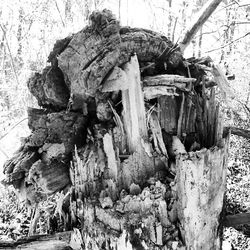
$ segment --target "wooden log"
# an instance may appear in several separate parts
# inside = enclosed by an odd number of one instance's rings
[[[233,99],[236,97],[230,88],[229,84],[226,77],[221,68],[219,65],[215,65],[212,70],[212,73],[214,77],[214,81],[217,83],[222,93],[224,98],[227,100],[227,98],[229,98]]]
[[[211,150],[203,149],[200,151],[192,152],[188,154],[178,155],[176,164],[177,174],[178,215],[181,225],[181,232],[187,248],[197,249],[220,249],[221,244],[220,233],[218,233],[218,228],[220,219],[220,215],[223,207],[223,202],[226,186],[226,180],[227,142],[223,148],[216,147]]]
[[[247,224],[249,224],[250,222],[250,213],[238,213],[240,214],[228,215],[226,216],[223,222],[223,225],[226,227],[236,227],[240,225]]]
[[[242,129],[243,128],[231,127],[225,127],[223,131],[224,136],[225,135],[229,133],[230,132],[232,134],[243,137],[249,139],[250,139],[250,130]]]
[[[70,242],[71,238],[74,233],[72,231],[69,231],[65,232],[57,233],[53,235],[33,235],[27,238],[20,239],[16,241],[10,241],[6,242],[4,241],[0,241],[0,249],[11,250],[19,249],[36,250],[49,250],[47,249],[56,250],[68,250],[72,249],[70,246]]]

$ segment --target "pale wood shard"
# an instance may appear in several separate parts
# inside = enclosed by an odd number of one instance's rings
[[[153,111],[150,115],[149,113],[149,124],[152,134],[153,134],[154,146],[156,150],[159,154],[162,154],[168,157],[167,151],[163,140],[162,133],[159,121],[157,115],[157,113]]]
[[[114,150],[112,136],[108,133],[104,135],[103,139],[103,143],[104,151],[106,155],[108,163],[109,173],[110,178],[111,178],[115,181],[117,181],[118,172],[118,168],[117,163],[115,152]]]
[[[223,148],[216,147],[212,150],[204,149],[200,151],[179,155],[176,162],[177,168],[177,184],[178,206],[178,215],[184,235],[182,235],[187,248],[200,249],[220,249],[220,240],[218,232],[219,220],[223,205],[223,200],[226,187],[226,177],[227,147],[225,143]]]
[[[182,136],[182,128],[184,113],[185,96],[185,95],[186,94],[182,93],[182,98],[181,105],[180,109],[179,114],[177,125],[177,134],[180,139]]]
[[[160,97],[161,96],[176,96],[180,95],[176,92],[176,87],[170,86],[145,86],[143,89],[143,91],[145,99],[149,100]]]
[[[194,78],[187,78],[183,76],[177,75],[173,75],[163,74],[165,75],[148,76],[143,79],[143,84],[147,86],[166,85],[173,85],[181,89],[186,90],[187,87],[189,83],[192,83],[196,81],[196,79]]]
[[[212,69],[212,73],[214,77],[214,81],[216,82],[220,89],[223,95],[226,100],[229,98],[234,99],[235,97],[235,95],[230,88],[229,84],[226,77],[221,68],[219,65],[214,65]]]
[[[194,78],[186,78],[182,76],[176,75],[169,75],[165,74],[167,75],[148,76],[143,79],[143,84],[144,88],[143,89],[145,98],[149,100],[152,99],[162,96],[177,96],[179,95],[177,90],[187,92],[191,91],[190,90],[190,84],[191,84],[197,80]]]
[[[128,142],[129,151],[134,152],[140,148],[141,140],[147,137],[146,118],[145,111],[144,102],[142,89],[140,81],[140,74],[138,61],[136,55],[131,57],[131,61],[124,65],[124,70],[127,76],[129,86],[128,90],[122,91],[123,116],[123,120]]]
[[[126,75],[124,71],[120,68],[116,66],[115,66],[111,73],[105,81],[102,86],[101,92],[110,92],[115,91],[124,90],[128,89],[128,83]]]

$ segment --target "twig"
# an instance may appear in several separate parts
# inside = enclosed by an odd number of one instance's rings
[[[26,118],[28,117],[24,118],[17,123],[10,129],[9,130],[9,131],[5,133],[5,134],[0,137],[0,141],[6,136],[17,126],[25,120],[29,118]]]
[[[241,39],[245,38],[246,36],[250,35],[250,32],[246,33],[245,35],[238,38],[220,47],[215,49],[204,52],[205,53],[209,53],[214,51],[219,50],[228,46],[235,42],[240,40]]]
[[[5,151],[0,147],[0,150],[5,157],[6,155],[6,158],[10,158],[9,157]]]
[[[65,24],[61,15],[61,12],[60,11],[56,0],[54,0],[56,7],[60,17],[61,21],[63,25],[64,28],[65,26]]]
[[[182,131],[181,132],[182,125],[183,115],[184,109],[185,95],[186,94],[182,93],[182,100],[181,105],[180,112],[177,125],[177,135],[180,139],[181,137],[181,133]]]
[[[1,23],[0,22],[0,27],[3,33],[4,38],[6,42],[7,49],[8,49],[11,61],[12,70],[13,70],[16,80],[17,84],[17,86],[20,86],[16,70],[14,62],[11,51],[9,45],[6,35],[6,32]]]

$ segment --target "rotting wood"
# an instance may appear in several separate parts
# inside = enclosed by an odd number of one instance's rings
[[[185,242],[187,248],[200,249],[220,249],[220,235],[218,232],[220,214],[222,209],[224,195],[226,187],[226,168],[225,161],[227,161],[226,152],[228,148],[217,148],[217,147],[212,150],[205,149],[187,154],[177,156],[177,184],[178,206],[178,216],[181,222],[182,236]]]
[[[136,151],[137,148],[140,148],[141,140],[147,139],[146,118],[143,95],[140,79],[140,74],[138,61],[136,55],[131,57],[131,61],[124,65],[124,70],[127,76],[127,80],[129,84],[128,90],[122,91],[123,116],[123,120],[128,142],[128,146],[131,153]]]
[[[167,158],[168,156],[167,152],[166,147],[163,140],[162,133],[159,121],[157,115],[158,114],[154,111],[152,111],[149,115],[149,125],[153,135],[154,145],[156,152],[157,152],[166,156]]]
[[[56,211],[64,220],[65,229],[78,226],[81,232],[76,238],[82,238],[86,248],[157,249],[185,249],[185,245],[192,247],[203,243],[191,243],[189,236],[193,235],[202,241],[197,235],[197,225],[189,225],[185,212],[190,211],[190,203],[198,197],[192,195],[194,191],[204,202],[208,188],[209,204],[218,204],[214,219],[204,229],[214,232],[214,226],[219,224],[218,215],[222,208],[221,196],[223,192],[218,183],[224,183],[225,172],[219,170],[226,167],[227,144],[222,133],[222,115],[215,103],[213,88],[205,89],[204,78],[207,72],[204,67],[196,67],[195,63],[185,61],[180,52],[168,39],[152,31],[121,26],[109,10],[91,14],[91,24],[78,33],[56,45],[50,57],[52,77],[46,82],[46,73],[38,76],[45,79],[42,85],[46,90],[46,84],[55,86],[59,85],[61,79],[57,77],[58,64],[64,77],[64,83],[70,98],[52,100],[52,92],[43,91],[41,96],[37,95],[43,109],[29,109],[29,123],[32,133],[24,142],[14,158],[6,164],[7,178],[25,193],[30,203],[37,204],[53,192],[64,190],[60,197]],[[149,93],[153,89],[158,89],[158,94],[144,102],[143,88]],[[195,211],[207,218],[207,211],[212,213],[207,206],[201,207],[197,206]],[[213,233],[208,242],[215,245],[221,240]],[[208,173],[216,174],[212,167],[218,164],[215,180],[209,180]],[[162,92],[162,88],[173,90],[176,95],[167,96],[167,92]],[[215,195],[211,195],[214,187],[218,187],[219,192]],[[178,205],[177,200],[184,207],[187,202],[188,211]],[[190,213],[191,220],[196,222],[194,215]],[[192,183],[198,184],[190,191]],[[180,232],[188,236],[182,239]],[[190,176],[194,172],[194,181]],[[204,61],[204,66],[210,66]],[[185,182],[185,176],[189,181]]]

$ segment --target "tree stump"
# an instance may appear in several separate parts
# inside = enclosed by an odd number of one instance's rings
[[[94,12],[90,17],[90,25],[71,37],[57,42],[49,57],[52,66],[29,80],[28,86],[37,99],[42,109],[29,109],[29,125],[32,131],[30,136],[24,140],[23,145],[13,158],[5,164],[6,184],[12,184],[23,192],[32,192],[30,203],[40,201],[35,199],[37,191],[41,190],[48,195],[63,190],[59,211],[63,212],[66,225],[80,228],[84,249],[220,249],[221,216],[225,191],[228,133],[223,133],[223,120],[219,106],[215,99],[216,86],[206,86],[204,79],[207,73],[203,65],[185,60],[178,49],[166,38],[152,31],[121,26],[109,10]]]

